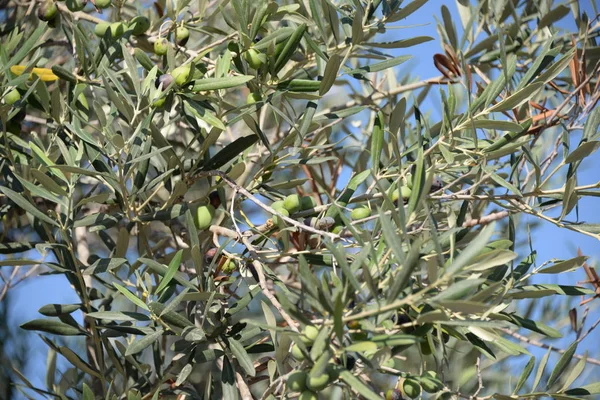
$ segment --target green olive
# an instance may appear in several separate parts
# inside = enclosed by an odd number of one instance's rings
[[[300,338],[304,343],[308,345],[312,345],[316,339],[319,333],[319,329],[311,325],[307,325],[303,330],[302,332],[302,336]]]
[[[111,0],[95,0],[95,6],[99,9],[105,9],[111,6]]]
[[[166,38],[160,38],[155,41],[154,46],[154,50],[155,54],[159,55],[163,55],[167,54],[170,44]]]
[[[300,210],[301,205],[300,196],[296,194],[292,194],[292,195],[287,196],[284,201],[284,208],[287,209],[290,214],[293,214]]]
[[[330,379],[329,375],[326,372],[318,376],[314,377],[310,375],[307,376],[306,387],[311,390],[316,392],[320,391],[324,389],[329,385]]]
[[[428,341],[425,341],[420,343],[421,351],[423,355],[431,355],[432,353],[432,351],[431,346],[430,346]]]
[[[301,394],[298,398],[298,400],[318,400],[318,398],[317,394],[311,391],[305,391],[301,393]]]
[[[272,208],[284,208],[284,202],[283,200],[280,200],[273,202],[271,205]]]
[[[306,380],[307,374],[302,371],[298,371],[293,373],[288,377],[287,384],[289,390],[295,392],[299,392],[303,391],[306,387]]]
[[[317,203],[315,199],[311,196],[303,196],[300,201],[301,203],[301,210],[308,210],[317,207]]]
[[[294,344],[291,349],[291,353],[294,358],[299,361],[303,361],[305,358],[305,356],[298,345]]]
[[[285,208],[281,207],[282,208],[272,208],[276,211],[286,217],[289,217],[289,213]],[[275,215],[273,215],[272,219],[274,224],[279,224],[279,218]]]
[[[87,3],[87,0],[66,0],[66,5],[69,10],[73,12],[75,12],[80,11],[84,9]]]
[[[179,46],[183,46],[187,43],[190,34],[188,29],[183,26],[181,26],[176,28],[175,34],[175,38],[176,42]]]
[[[236,271],[237,269],[237,263],[234,261],[236,260],[228,259],[223,265],[221,268],[221,272],[225,274],[229,275]]]
[[[331,231],[332,233],[336,234],[340,234],[344,228],[344,227],[345,226],[337,224],[339,225],[334,225]]]
[[[361,326],[360,322],[356,320],[351,320],[353,321],[348,321],[347,324],[346,324],[349,329],[359,329]]]
[[[136,36],[143,35],[150,27],[150,22],[148,18],[144,16],[139,15],[135,17],[129,22],[129,26],[132,30],[132,34]]]
[[[14,104],[18,101],[20,100],[21,96],[18,90],[17,89],[13,89],[4,96],[4,102],[9,105],[13,105]]]
[[[95,27],[94,31],[96,35],[103,38],[106,32],[109,28],[111,24],[110,24],[106,22],[99,22]]]
[[[419,382],[424,391],[428,393],[436,393],[440,391],[444,388],[444,384],[439,380],[436,371],[426,371],[424,375],[419,378]]]
[[[58,13],[58,8],[54,2],[49,0],[40,5],[38,12],[38,18],[43,21],[49,21],[53,20],[57,17]]]
[[[409,378],[404,380],[402,388],[405,395],[411,398],[415,398],[419,396],[421,393],[421,387],[417,381]]]
[[[250,67],[256,70],[260,69],[260,68],[266,61],[266,56],[255,49],[251,48],[245,52],[244,56]]]
[[[252,92],[250,93],[249,93],[246,100],[246,104],[253,104],[262,100],[262,97],[260,93],[256,92]]]
[[[156,99],[152,104],[153,107],[158,108],[162,108],[166,100],[166,97],[163,97]]]
[[[392,196],[392,201],[396,202],[399,198],[401,196],[403,200],[406,200],[410,198],[412,191],[408,186],[401,186],[400,188],[393,191]]]
[[[215,208],[209,204],[198,207],[196,214],[195,224],[198,230],[204,230],[211,226],[212,220],[215,214]]]
[[[171,73],[171,74],[174,78],[176,83],[178,86],[182,86],[189,82],[191,75],[191,64],[187,64],[187,65],[180,66],[174,69]]]
[[[111,23],[109,28],[112,38],[117,39],[121,37],[122,37],[125,32],[125,24],[121,22],[114,22],[116,23]]]
[[[354,220],[360,220],[368,217],[372,214],[371,213],[370,209],[366,206],[361,206],[363,207],[358,207],[352,210],[351,215],[351,219]]]

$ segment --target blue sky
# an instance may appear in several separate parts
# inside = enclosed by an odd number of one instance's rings
[[[433,36],[435,40],[406,50],[400,54],[415,54],[414,59],[401,66],[401,70],[410,70],[412,74],[422,78],[436,77],[440,74],[433,66],[432,57],[434,53],[442,53],[434,16],[440,17],[440,6],[445,3],[452,13],[456,27],[460,29],[461,24],[454,1],[431,1],[410,17],[406,23],[412,25],[425,24],[427,25],[387,31],[387,40],[393,36],[396,39],[424,35]],[[63,276],[57,275],[35,277],[21,284],[12,291],[11,302],[12,306],[11,319],[12,324],[18,325],[40,316],[36,310],[48,303],[75,303],[79,301]],[[590,264],[594,265],[600,257],[600,247],[597,241],[589,237],[558,228],[548,223],[544,223],[532,236],[532,245],[538,252],[538,262],[543,262],[552,258],[567,259],[575,256],[578,248],[586,255],[590,256]],[[37,336],[28,332],[30,343],[30,361],[25,373],[34,385],[44,386],[44,379],[47,348]],[[594,183],[598,180],[599,155],[587,159],[580,168],[579,177],[580,184]],[[587,198],[580,201],[580,221],[600,223],[600,216],[597,211],[600,205],[598,199]],[[439,118],[441,108],[439,98],[438,89],[434,88],[430,93],[431,97],[422,107],[424,112],[431,111],[435,121]],[[560,275],[561,282],[557,281],[558,277],[550,275],[543,276],[544,282],[570,284],[585,278],[580,270],[566,275]],[[564,348],[568,346],[574,337],[569,334],[556,345]],[[559,25],[573,27],[572,16],[568,14]],[[588,319],[588,324],[598,318],[598,313],[594,312]],[[593,15],[591,4],[587,3],[588,15]],[[588,340],[589,350],[598,355],[598,349],[591,347]],[[600,367],[594,367],[596,373],[600,377]],[[537,356],[543,351],[535,351]],[[517,369],[519,364],[514,364]]]

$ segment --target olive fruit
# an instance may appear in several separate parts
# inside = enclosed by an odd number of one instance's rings
[[[111,0],[95,0],[95,6],[99,9],[105,9],[111,6]]]
[[[406,200],[410,198],[412,191],[408,186],[401,186],[400,188],[393,191],[392,196],[392,201],[397,201],[401,196],[403,200]]]
[[[20,100],[21,96],[18,90],[17,89],[13,89],[4,96],[4,102],[9,105],[11,105],[15,103]]]
[[[215,213],[215,208],[209,204],[198,207],[196,215],[195,223],[198,230],[204,230],[210,227],[213,218]]]
[[[419,379],[421,386],[425,392],[430,393],[436,393],[443,389],[444,385],[439,379],[437,373],[434,371],[426,371],[424,375],[422,375]]]
[[[294,358],[299,361],[303,361],[305,358],[305,356],[298,345],[294,344],[291,349],[291,353]]]
[[[187,42],[189,38],[189,31],[186,27],[182,26],[176,28],[175,33],[175,37],[176,43],[180,46],[184,46]]]
[[[246,104],[253,104],[262,100],[262,97],[260,93],[256,92],[252,92],[250,93],[249,93],[246,100]]]
[[[369,217],[371,213],[370,209],[366,206],[361,206],[363,207],[358,207],[352,210],[351,215],[351,219],[354,220],[358,220],[363,219]]]
[[[330,379],[329,375],[325,372],[318,376],[314,376],[308,375],[306,381],[306,387],[309,389],[317,392],[324,389],[329,385]]]
[[[285,208],[281,207],[282,208],[274,208],[274,210],[286,217],[289,217],[289,213]],[[273,215],[272,219],[275,224],[279,224],[279,219],[277,215]]]
[[[121,22],[110,23],[109,29],[112,37],[116,39],[122,37],[125,32],[125,24]]]
[[[265,60],[265,56],[255,49],[251,48],[245,52],[244,56],[250,67],[257,70],[258,69],[264,64]]]
[[[417,381],[409,378],[404,380],[402,388],[405,395],[411,398],[415,398],[419,396],[421,393],[421,387]]]
[[[296,194],[291,194],[293,195],[289,195],[285,198],[283,206],[291,214],[295,213],[300,210],[301,203],[300,200],[300,196]]]
[[[349,329],[359,329],[361,325],[359,321],[355,320],[351,320],[353,321],[348,321],[347,324],[346,324]]]
[[[48,0],[41,5],[38,10],[38,18],[43,21],[49,21],[53,20],[57,17],[58,13],[58,8],[52,0]]]
[[[271,204],[271,207],[275,209],[276,208],[284,208],[284,204],[283,200],[279,200],[274,202]]]
[[[421,351],[423,355],[431,355],[432,353],[432,349],[428,341],[423,341],[425,342],[421,342],[420,345]]]
[[[154,50],[155,54],[160,55],[164,55],[168,52],[169,44],[168,40],[165,38],[160,38],[155,41],[154,46]]]
[[[342,225],[334,225],[331,231],[332,233],[336,234],[340,234],[344,228],[344,226]]]
[[[298,398],[298,400],[318,400],[318,398],[317,394],[311,391],[305,391],[301,393],[301,394]]]
[[[308,345],[312,345],[316,339],[319,333],[319,329],[311,325],[307,325],[303,330],[302,332],[302,336],[300,337],[303,342]]]
[[[84,9],[87,3],[87,0],[66,0],[66,5],[69,10],[73,12],[75,12],[80,11]]]
[[[168,74],[162,74],[156,79],[155,84],[156,88],[159,88],[161,83],[162,83],[162,88],[163,90],[167,88],[172,83],[174,79],[172,75]]]
[[[110,24],[106,22],[99,22],[95,27],[94,31],[96,35],[103,38],[106,32],[109,28],[111,24]]]
[[[316,200],[311,196],[303,196],[300,200],[300,204],[301,210],[307,210],[315,208],[317,204]]]
[[[136,36],[138,36],[144,34],[150,27],[150,22],[148,18],[144,16],[136,16],[129,22],[129,26],[132,30],[132,34]]]
[[[303,391],[306,387],[306,380],[307,376],[306,372],[298,371],[293,373],[288,377],[287,384],[289,391],[299,392]]]
[[[152,106],[156,108],[161,108],[164,104],[166,100],[166,97],[162,97],[153,101]]]
[[[387,391],[385,396],[385,400],[403,400],[402,394],[400,390],[398,389],[391,389]]]
[[[222,266],[220,271],[227,275],[231,274],[237,270],[237,265],[235,261],[236,260],[228,259]]]
[[[175,80],[175,81],[178,86],[182,86],[189,82],[191,75],[191,64],[187,64],[187,65],[180,66],[174,69],[171,73],[171,74]]]

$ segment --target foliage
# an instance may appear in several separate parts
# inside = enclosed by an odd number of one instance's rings
[[[38,332],[49,347],[46,387],[36,388],[22,375],[18,389],[32,396],[69,399],[251,398],[318,398],[451,397],[504,399],[547,396],[572,399],[600,392],[589,371],[597,360],[577,352],[577,346],[593,332],[571,311],[576,339],[566,350],[552,345],[562,334],[556,313],[541,314],[552,296],[568,307],[571,296],[595,296],[591,285],[551,284],[547,277],[584,267],[596,289],[600,283],[583,255],[566,260],[536,260],[536,251],[519,258],[534,220],[600,239],[600,225],[578,220],[579,200],[600,195],[600,183],[579,184],[578,167],[600,147],[598,21],[581,12],[578,1],[457,1],[459,21],[442,5],[437,30],[442,50],[432,58],[441,76],[420,81],[398,68],[432,38],[389,29],[419,23],[410,16],[421,7],[438,7],[427,0],[397,1],[159,1],[152,3],[115,0],[80,1],[24,3],[10,0],[4,9],[0,52],[1,194],[3,272],[38,268],[45,274],[63,274],[81,301],[76,304],[49,304],[20,328]],[[509,365],[519,354],[531,357],[521,374]],[[530,345],[549,349],[542,359],[531,356]],[[565,31],[558,22],[573,19],[578,31]],[[57,374],[57,354],[69,365]],[[425,111],[434,101],[442,116]]]

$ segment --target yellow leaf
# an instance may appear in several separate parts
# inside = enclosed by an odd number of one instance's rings
[[[50,82],[58,80],[58,76],[53,73],[51,69],[45,68],[33,68],[29,77],[29,79],[34,79],[34,75],[35,76],[39,77],[42,81],[46,82]],[[15,65],[10,68],[12,73],[18,76],[22,75],[26,68],[26,66],[20,65]]]

